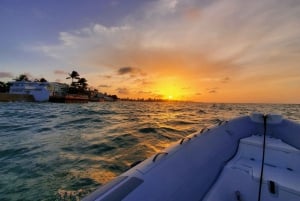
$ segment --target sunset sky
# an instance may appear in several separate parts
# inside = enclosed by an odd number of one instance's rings
[[[0,81],[8,81],[22,73],[28,74],[32,79],[44,77],[49,81],[71,82],[66,80],[67,74],[74,70],[87,79],[89,85],[99,90],[125,98],[159,98],[200,101],[205,102],[254,102],[277,103],[300,103],[300,0],[266,0],[260,1],[238,0],[78,0],[0,0]]]

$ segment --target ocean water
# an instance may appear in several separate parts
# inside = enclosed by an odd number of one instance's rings
[[[235,117],[249,114],[253,112],[270,113],[278,113],[291,120],[300,122],[300,105],[260,104],[218,104],[175,102],[105,102],[104,103],[70,104],[38,103],[0,103],[0,200],[79,200],[89,193],[128,169],[132,163],[145,159],[185,136],[198,131],[205,127],[211,126],[223,120],[229,120]]]

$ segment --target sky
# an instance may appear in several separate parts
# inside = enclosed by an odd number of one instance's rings
[[[49,81],[69,83],[68,74],[74,70],[87,79],[90,87],[124,98],[158,98],[206,102],[257,103],[300,103],[300,0],[266,0],[262,1],[236,0],[70,0],[0,0],[0,81],[9,81],[21,74],[26,74],[32,79],[44,77]]]

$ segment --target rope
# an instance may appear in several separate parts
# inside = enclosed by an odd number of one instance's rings
[[[266,144],[266,138],[267,122],[267,115],[265,115],[263,116],[264,124],[263,139],[263,146],[262,161],[261,166],[260,179],[259,188],[258,201],[262,200],[261,199],[262,184],[263,180],[264,165]]]

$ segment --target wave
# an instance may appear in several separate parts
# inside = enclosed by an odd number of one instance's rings
[[[124,134],[113,138],[112,140],[111,138],[111,142],[113,142],[117,146],[121,148],[125,147],[129,147],[134,145],[138,143],[139,142],[138,138],[137,138],[130,134]]]
[[[65,121],[61,122],[55,125],[54,127],[55,129],[66,128],[71,128],[69,127],[73,126],[73,128],[87,128],[90,124],[91,122],[98,123],[102,121],[99,119],[94,119],[90,117],[84,117],[75,119],[73,119],[77,117],[75,117],[71,119],[73,120]]]
[[[140,133],[146,133],[144,134],[151,133],[157,133],[157,132],[156,128],[150,127],[145,127],[147,128],[142,128],[138,130]]]
[[[18,156],[22,156],[27,153],[31,151],[33,149],[25,148],[17,148],[13,149],[9,149],[3,150],[1,151],[0,149],[0,157],[3,158],[12,158]]]
[[[196,124],[196,122],[184,120],[174,120],[170,121],[167,121],[166,123],[173,126],[187,125]]]
[[[100,143],[98,144],[94,144],[83,146],[68,146],[60,148],[64,151],[71,152],[73,152],[83,154],[101,155],[102,154],[109,151],[116,149],[116,147],[111,145],[109,145],[106,143]]]
[[[207,112],[203,110],[199,109],[201,110],[199,110],[195,113],[202,114],[207,114]]]
[[[152,103],[121,102],[117,103],[60,104],[43,103],[39,104],[29,103],[0,103],[0,165],[1,169],[0,174],[1,179],[0,186],[0,200],[79,200],[98,186],[127,170],[132,163],[143,160],[160,151],[173,142],[204,127],[208,127],[237,116],[249,114],[255,111],[261,111],[265,113],[270,113],[276,109],[286,117],[300,122],[300,105],[237,104],[172,103]]]

